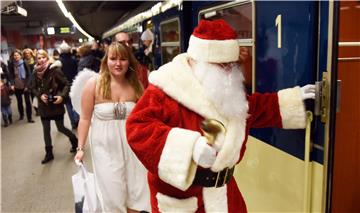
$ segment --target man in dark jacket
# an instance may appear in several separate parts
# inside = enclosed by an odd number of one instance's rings
[[[70,52],[71,48],[64,40],[60,46],[59,45],[60,53],[60,60],[62,64],[62,70],[70,85],[72,84],[73,80],[77,74],[77,60],[73,59]],[[65,103],[66,108],[70,119],[72,128],[75,129],[77,128],[79,120],[79,116],[74,110],[71,101],[71,99],[68,99]]]
[[[86,68],[90,69],[96,72],[99,72],[100,68],[100,63],[101,63],[99,59],[92,55],[91,49],[91,45],[90,43],[86,43],[79,47],[78,52],[80,59],[78,63],[78,70],[79,72]]]

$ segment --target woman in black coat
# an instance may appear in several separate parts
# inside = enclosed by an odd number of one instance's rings
[[[34,71],[32,79],[32,86],[33,92],[39,100],[38,111],[42,122],[46,153],[45,158],[40,162],[43,164],[53,160],[52,144],[50,132],[50,121],[55,120],[58,131],[66,135],[69,139],[71,143],[70,153],[75,153],[76,151],[78,139],[71,130],[67,129],[64,125],[64,117],[65,111],[64,104],[64,100],[68,98],[70,87],[66,78],[59,67],[49,63],[49,58],[47,52],[44,50],[39,50],[36,57],[37,63],[34,67]]]
[[[31,96],[30,98],[31,92],[30,84],[31,78],[31,71],[28,65],[22,58],[22,54],[20,50],[17,49],[12,52],[11,57],[11,61],[8,67],[9,71],[9,79],[11,86],[11,88],[15,93],[17,101],[18,109],[20,117],[19,120],[23,120],[24,116],[23,99],[23,95],[25,100],[26,110],[27,119],[29,123],[33,123],[32,117]]]

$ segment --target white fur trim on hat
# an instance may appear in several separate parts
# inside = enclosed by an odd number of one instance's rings
[[[305,128],[306,118],[305,109],[303,101],[301,97],[301,94],[300,87],[295,87],[293,88],[285,89],[278,91],[278,95],[280,111],[281,116],[282,120],[282,125],[284,129],[301,129]]]
[[[187,52],[193,59],[200,61],[208,62],[213,63],[223,63],[234,62],[239,59],[239,46],[237,40],[233,39],[225,40],[209,40],[201,39],[192,35],[190,38],[189,45]]]
[[[194,179],[196,171],[197,166],[192,159],[193,148],[195,143],[200,136],[199,132],[178,128],[172,128],[167,137],[165,145],[162,152],[158,166],[158,172],[160,179],[169,184],[175,187],[184,191],[188,189],[191,185]]]

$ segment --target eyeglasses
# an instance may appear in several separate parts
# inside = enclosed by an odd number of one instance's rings
[[[225,70],[229,70],[234,66],[236,66],[236,63],[232,62],[228,62],[230,63],[210,63],[221,68]]]

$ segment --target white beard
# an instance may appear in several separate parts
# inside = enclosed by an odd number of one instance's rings
[[[230,65],[230,68],[225,71],[224,69],[219,66],[204,62],[195,62],[193,66],[194,75],[198,80],[203,87],[205,96],[213,103],[216,108],[218,112],[227,118],[231,118],[235,117],[237,118],[246,119],[248,115],[248,102],[247,100],[243,82],[244,82],[244,77],[241,70],[240,66],[234,63]]]

